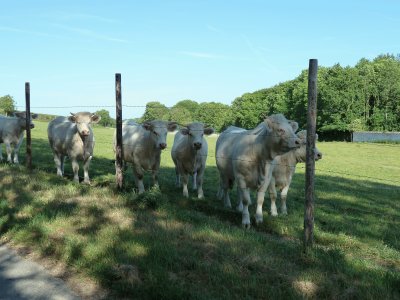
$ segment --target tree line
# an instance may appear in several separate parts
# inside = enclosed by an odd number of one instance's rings
[[[357,131],[400,131],[400,55],[395,56],[387,54],[381,55],[372,60],[363,58],[353,67],[349,66],[343,67],[339,64],[329,67],[320,66],[318,71],[317,120],[317,131],[322,134],[331,132],[335,133]],[[306,126],[308,75],[308,70],[304,70],[295,79],[280,83],[272,87],[250,93],[246,93],[236,99],[229,105],[216,102],[198,102],[188,99],[177,102],[174,106],[168,107],[157,101],[148,102],[143,115],[135,121],[139,121],[158,119],[165,120],[174,120],[181,124],[199,121],[209,125],[219,132],[231,125],[247,128],[253,128],[267,116],[276,113],[282,113],[289,119],[297,120],[302,128]],[[12,97],[8,95],[0,98],[0,110],[8,114],[14,110]],[[100,126],[115,126],[115,120],[111,118],[107,110],[96,111],[102,117]]]
[[[317,84],[318,88],[317,101],[318,105],[317,130],[322,133],[333,132],[358,131],[400,131],[400,55],[381,55],[370,61],[363,58],[353,67],[348,66],[343,67],[338,64],[331,67],[319,67]],[[287,118],[298,121],[300,125],[305,128],[308,96],[308,70],[304,70],[295,79],[280,83],[272,87],[250,93],[246,93],[235,99],[230,106],[215,102],[198,103],[191,100],[182,100],[169,109],[159,102],[148,102],[141,120],[154,119],[174,120],[183,124],[195,120],[207,123],[219,131],[230,125],[246,128],[253,128],[267,116],[276,113],[283,113]]]

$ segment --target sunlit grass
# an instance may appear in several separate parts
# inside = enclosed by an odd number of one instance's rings
[[[304,297],[325,298],[400,298],[400,201],[400,163],[398,159],[399,147],[394,145],[337,143],[319,143],[318,147],[324,154],[323,159],[316,163],[315,241],[314,250],[307,255],[302,254],[302,236],[304,205],[304,167],[299,165],[288,196],[288,215],[274,218],[269,215],[269,198],[264,203],[265,222],[246,231],[241,228],[241,216],[233,210],[224,209],[221,201],[216,199],[218,179],[214,156],[216,137],[208,137],[209,153],[204,186],[206,200],[197,200],[196,193],[189,191],[191,198],[184,199],[181,188],[175,188],[175,174],[170,154],[172,136],[168,136],[168,149],[163,151],[159,190],[150,187],[150,175],[145,178],[146,194],[136,195],[130,166],[126,172],[124,192],[118,193],[115,188],[112,140],[114,129],[95,127],[96,147],[90,170],[92,186],[72,183],[70,161],[66,161],[66,178],[56,177],[54,163],[47,139],[46,123],[36,122],[36,127],[32,132],[34,169],[31,175],[23,166],[0,165],[0,231],[3,239],[30,247],[40,254],[63,262],[76,272],[92,278],[111,291],[110,297],[125,297],[146,299],[233,299],[300,298]],[[120,265],[131,267],[131,272],[120,272]],[[233,206],[237,196],[232,192]],[[20,162],[25,162],[22,150]]]

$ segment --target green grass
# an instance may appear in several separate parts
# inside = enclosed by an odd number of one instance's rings
[[[110,291],[109,298],[172,299],[231,299],[328,298],[391,299],[400,297],[400,162],[398,155],[400,148],[395,145],[338,143],[333,142],[317,144],[324,156],[316,165],[315,246],[306,256],[302,251],[302,235],[304,204],[304,166],[299,165],[288,196],[288,215],[274,218],[269,215],[269,198],[264,204],[264,223],[249,230],[241,229],[241,215],[232,210],[224,209],[222,202],[216,199],[218,179],[214,156],[215,138],[208,138],[210,148],[204,184],[206,200],[197,200],[195,192],[190,192],[191,199],[182,198],[182,189],[174,187],[175,176],[170,151],[172,139],[168,138],[168,149],[163,152],[160,185],[160,190],[150,188],[150,176],[145,177],[146,194],[136,195],[130,168],[126,171],[124,192],[118,194],[115,189],[112,143],[113,129],[95,127],[96,148],[90,171],[92,186],[73,184],[71,174],[62,179],[55,176],[55,167],[47,140],[46,123],[36,122],[36,128],[32,131],[34,171],[30,175],[23,166],[0,164],[0,232],[3,240],[30,247],[42,255],[64,262],[73,271],[93,279]],[[119,272],[118,265],[132,266],[136,271],[129,274]],[[72,174],[70,161],[66,162],[66,173]],[[21,150],[20,162],[24,162],[24,156]],[[232,192],[233,206],[237,196]],[[253,204],[251,214],[256,211]]]

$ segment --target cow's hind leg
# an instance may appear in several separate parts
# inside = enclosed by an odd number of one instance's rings
[[[278,215],[277,211],[276,202],[277,197],[277,193],[275,185],[275,181],[272,177],[268,190],[269,190],[269,192],[271,203],[271,214],[272,216],[276,216]]]
[[[288,185],[284,187],[281,192],[281,210],[282,214],[287,215],[287,209],[286,204],[287,194],[289,189],[289,185]]]
[[[19,164],[19,158],[18,156],[20,147],[23,141],[23,134],[22,134],[19,139],[18,143],[15,145],[14,150],[14,160],[13,160],[15,164]]]
[[[62,167],[62,155],[58,154],[59,153],[54,153],[54,160],[57,170],[57,175],[59,176],[63,176]]]
[[[6,143],[7,160],[8,163],[12,163],[12,157],[11,159],[12,151],[11,145],[10,143]]]
[[[79,173],[78,175],[79,169],[79,164],[75,158],[73,158],[72,161],[72,167],[74,175],[74,181],[78,183],[79,183]]]
[[[243,201],[242,220],[242,226],[247,229],[249,229],[251,225],[250,224],[250,216],[248,208],[250,203],[251,203],[250,196],[250,191],[249,189],[244,187],[245,188],[240,187],[242,188],[239,188]]]
[[[89,157],[84,163],[84,183],[89,184],[90,184],[89,171],[89,167],[92,157],[93,156],[89,156]]]
[[[182,177],[183,191],[183,196],[187,198],[189,197],[188,190],[188,182],[189,176],[188,174],[184,174],[180,177]]]

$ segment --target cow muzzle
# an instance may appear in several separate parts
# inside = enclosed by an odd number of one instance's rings
[[[32,129],[36,126],[34,124],[30,124],[30,128]]]
[[[159,146],[160,149],[162,150],[166,149],[167,145],[166,143],[160,143]]]
[[[322,153],[318,152],[317,154],[316,152],[316,156],[315,160],[319,160],[322,159]]]
[[[197,142],[193,144],[194,148],[197,150],[201,149],[202,145],[202,143],[198,142]]]

